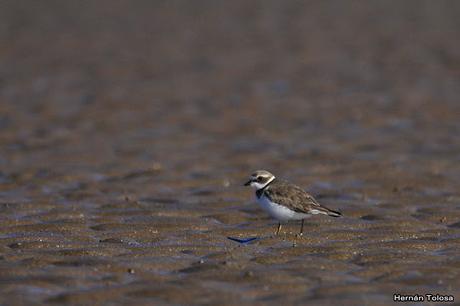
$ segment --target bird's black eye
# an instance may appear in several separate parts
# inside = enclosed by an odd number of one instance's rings
[[[257,176],[257,181],[260,182],[261,182],[265,179],[261,176],[259,176],[258,178]]]

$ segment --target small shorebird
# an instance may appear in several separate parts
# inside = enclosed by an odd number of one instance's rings
[[[278,220],[278,227],[275,235],[279,235],[282,221],[297,220],[302,220],[299,236],[303,234],[304,219],[316,214],[322,214],[334,217],[340,217],[342,213],[330,209],[321,205],[308,193],[299,187],[288,182],[276,179],[274,175],[267,171],[263,170],[258,170],[252,174],[250,178],[244,185],[253,187],[256,191],[257,202],[261,205],[263,209],[267,211],[270,216]]]

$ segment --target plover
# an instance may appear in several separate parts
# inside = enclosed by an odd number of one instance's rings
[[[299,187],[295,185],[285,181],[277,179],[274,175],[267,171],[263,170],[258,170],[252,174],[250,178],[244,185],[254,187],[257,201],[268,214],[279,222],[276,234],[278,235],[281,229],[281,222],[292,220],[302,220],[299,236],[303,234],[304,219],[316,214],[322,214],[334,217],[340,217],[342,213],[330,209],[321,205],[308,193]]]

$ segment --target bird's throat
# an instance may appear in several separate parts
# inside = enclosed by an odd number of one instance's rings
[[[263,194],[265,190],[275,179],[274,177],[273,179],[268,182],[264,187],[257,190],[256,191],[256,197],[259,199]]]

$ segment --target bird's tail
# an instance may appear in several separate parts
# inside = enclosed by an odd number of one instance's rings
[[[336,217],[340,217],[343,215],[338,211],[336,211],[328,209],[327,214],[329,216]]]
[[[323,214],[333,217],[340,217],[343,215],[340,212],[332,210],[326,207],[322,206],[318,207],[315,207],[314,210],[316,213]],[[313,213],[315,213],[314,211]]]

